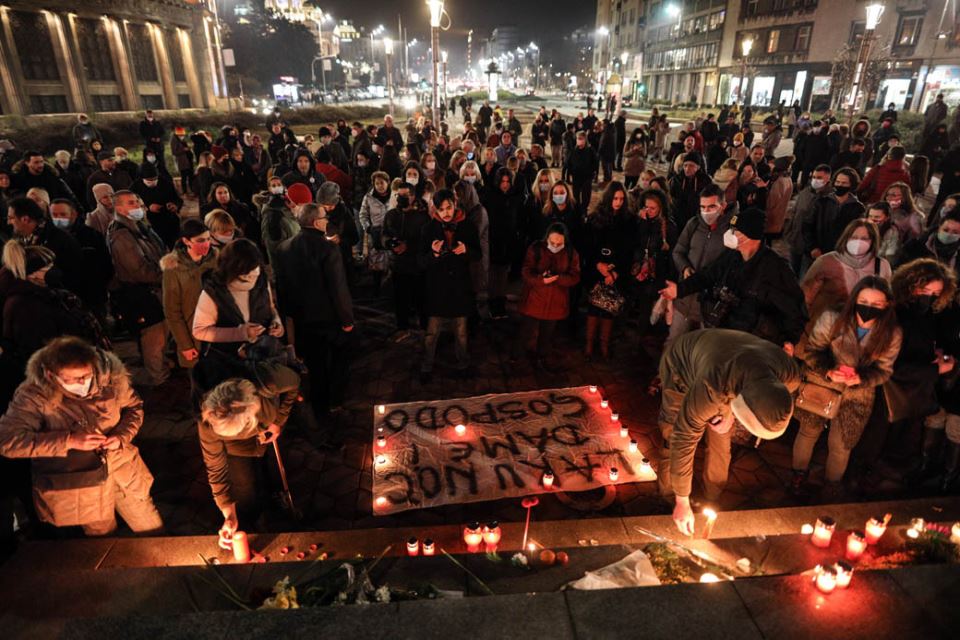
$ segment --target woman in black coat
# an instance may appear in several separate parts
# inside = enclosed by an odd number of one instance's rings
[[[603,183],[609,183],[612,179],[612,177],[617,148],[616,130],[608,118],[603,121],[603,129],[600,135],[598,149],[598,153],[603,172]]]
[[[636,231],[636,220],[629,207],[626,190],[622,183],[614,181],[604,190],[599,206],[589,215],[583,228],[581,283],[588,296],[597,284],[602,282],[616,289],[620,295],[626,295],[630,287],[630,271],[633,255],[633,242]],[[599,332],[601,354],[604,359],[608,358],[614,318],[612,313],[592,304],[588,304],[586,331],[585,358],[592,359],[595,338]]]
[[[894,272],[891,283],[897,305],[898,324],[904,328],[901,348],[891,376],[884,386],[857,451],[858,466],[864,471],[875,470],[886,450],[908,452],[908,463],[915,462],[916,450],[908,444],[911,432],[915,434],[920,420],[937,413],[939,408],[936,391],[937,382],[955,368],[955,361],[937,346],[937,315],[950,305],[956,292],[956,277],[953,272],[934,259],[924,258],[902,265]],[[931,443],[925,442],[925,448],[929,448]]]
[[[519,221],[524,200],[524,187],[509,169],[501,166],[496,173],[490,186],[481,197],[481,202],[487,211],[489,220],[489,307],[493,319],[501,319],[506,317],[506,293],[509,271],[518,251],[519,239]]]

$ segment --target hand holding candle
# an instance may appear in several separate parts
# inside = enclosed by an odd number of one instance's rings
[[[234,531],[232,538],[232,546],[234,558],[237,562],[249,562],[250,558],[250,553],[249,542],[246,533],[242,531]]]
[[[703,509],[702,513],[706,517],[706,521],[703,538],[705,539],[709,539],[712,533],[713,528],[718,516],[717,512],[713,509],[708,507]]]

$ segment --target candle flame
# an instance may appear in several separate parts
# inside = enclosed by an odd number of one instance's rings
[[[702,512],[705,517],[709,520],[715,520],[718,516],[717,512],[711,508],[707,507],[709,508],[704,508]]]
[[[702,574],[699,580],[702,583],[715,583],[720,582],[720,578],[716,575],[712,573],[708,572],[703,574]]]

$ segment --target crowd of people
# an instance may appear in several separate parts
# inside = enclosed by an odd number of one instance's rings
[[[677,522],[687,523],[695,445],[706,436],[705,499],[716,500],[726,483],[734,418],[755,436],[776,437],[795,421],[793,492],[808,496],[810,459],[819,435],[828,430],[824,500],[842,495],[844,477],[866,491],[883,475],[955,490],[960,472],[960,410],[954,390],[960,331],[956,276],[960,231],[960,145],[939,141],[946,113],[929,127],[921,152],[908,157],[895,129],[896,113],[839,125],[831,114],[773,114],[755,128],[750,107],[726,107],[675,127],[658,109],[628,132],[628,114],[610,101],[601,118],[590,108],[572,118],[541,107],[526,128],[513,110],[461,99],[438,124],[427,110],[399,127],[388,114],[381,125],[341,120],[299,137],[275,111],[262,134],[227,123],[216,133],[167,126],[148,110],[140,124],[144,160],[135,164],[124,147],[109,147],[89,118],[81,114],[70,135],[74,151],[58,150],[50,164],[41,153],[0,142],[0,195],[7,213],[0,284],[2,324],[0,452],[5,458],[4,530],[19,516],[100,536],[116,529],[116,512],[134,532],[157,532],[163,525],[150,497],[152,478],[133,440],[144,419],[142,395],[162,399],[169,376],[187,374],[208,480],[228,538],[242,522],[253,528],[274,474],[265,452],[280,436],[301,394],[320,423],[348,401],[350,362],[356,351],[353,302],[361,285],[392,303],[397,342],[420,341],[419,378],[426,385],[445,362],[456,376],[473,376],[471,338],[477,324],[519,322],[508,357],[517,365],[557,371],[560,326],[581,345],[583,359],[607,362],[628,325],[659,344],[647,357],[662,364],[648,391],[662,394],[660,493],[686,505]],[[112,350],[112,340],[134,338],[144,365],[131,375]],[[453,334],[454,358],[437,358],[443,332]],[[931,172],[940,175],[940,192],[926,205]],[[793,142],[793,154],[781,153],[783,126]],[[197,215],[184,215],[184,201],[196,201]]]

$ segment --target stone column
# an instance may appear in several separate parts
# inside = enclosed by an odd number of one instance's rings
[[[186,81],[191,98],[191,105],[196,108],[201,108],[205,103],[202,94],[200,81],[198,75],[194,53],[189,34],[182,27],[175,27],[175,36],[176,46],[180,47],[181,55],[183,62]]]
[[[72,68],[77,78],[80,91],[84,104],[82,110],[87,111],[93,109],[93,101],[90,92],[80,51],[80,47],[76,24],[76,14],[70,13],[66,17],[66,21],[64,28],[66,47],[70,54],[73,61]]]
[[[28,109],[27,98],[22,91],[24,86],[9,19],[8,8],[4,5],[0,10],[0,21],[2,28],[2,38],[0,38],[0,81],[3,87],[3,103],[4,113],[14,115],[24,115]]]
[[[78,112],[87,110],[86,100],[77,71],[78,65],[67,42],[60,16],[49,11],[43,11],[51,37],[53,50],[57,63],[60,75],[67,93],[68,103],[71,109]]]
[[[107,17],[103,18],[111,52],[117,73],[117,78],[121,93],[122,101],[124,110],[133,111],[139,110],[141,106],[139,96],[136,87],[129,58],[119,27],[115,20]]]
[[[158,67],[158,72],[163,92],[165,105],[167,109],[175,109],[179,108],[179,101],[177,95],[175,83],[168,53],[165,44],[162,30],[153,23],[147,23],[147,29],[149,30]]]

